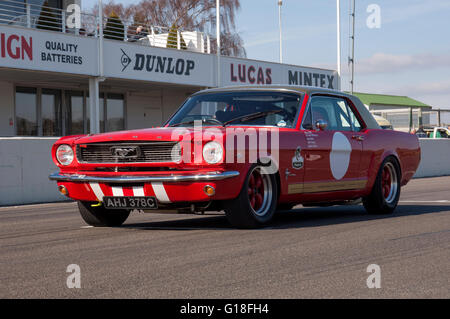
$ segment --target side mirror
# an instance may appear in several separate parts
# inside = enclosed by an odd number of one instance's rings
[[[326,121],[322,119],[320,119],[316,121],[315,126],[316,124],[316,129],[320,130],[321,131],[325,131],[327,127],[327,125],[328,125]]]

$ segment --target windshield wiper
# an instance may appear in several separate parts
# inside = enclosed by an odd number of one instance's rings
[[[201,120],[202,124],[205,123],[209,122],[213,122],[219,125],[224,126],[224,123],[216,119],[212,118],[204,118],[202,119]],[[198,121],[198,118],[197,120],[192,120],[178,123],[169,125],[169,127],[173,127],[185,125],[193,124],[196,122],[194,121]]]
[[[274,114],[282,112],[284,110],[270,110],[266,111],[262,111],[249,114],[243,115],[227,121],[222,124],[225,126],[229,124],[238,120],[241,122],[247,121],[262,117],[270,114]]]

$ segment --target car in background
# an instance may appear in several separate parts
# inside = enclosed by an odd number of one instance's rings
[[[289,209],[298,204],[324,206],[352,203],[360,199],[369,214],[390,214],[397,208],[401,189],[413,176],[420,162],[420,148],[416,135],[390,130],[383,130],[358,98],[342,92],[318,88],[297,86],[238,86],[200,91],[190,96],[162,127],[125,131],[62,137],[52,146],[51,156],[60,171],[48,177],[57,182],[59,192],[78,202],[79,212],[87,224],[95,226],[119,226],[127,219],[131,211],[143,209],[186,210],[192,213],[224,210],[229,223],[238,228],[254,228],[268,224],[278,209]]]
[[[428,138],[432,138],[436,139],[437,138],[450,138],[450,129],[443,127],[424,127],[423,131],[424,130],[428,137]]]

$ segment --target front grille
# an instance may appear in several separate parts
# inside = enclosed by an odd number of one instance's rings
[[[140,143],[132,142],[121,142],[119,143],[97,143],[79,144],[76,149],[77,153],[77,158],[80,163],[171,163],[180,161],[181,157],[181,148],[177,142],[144,142]]]

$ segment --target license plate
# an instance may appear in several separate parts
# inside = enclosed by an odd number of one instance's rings
[[[142,197],[120,196],[104,196],[103,199],[103,204],[105,208],[110,209],[157,209],[158,207],[155,197],[148,197],[140,196]]]

